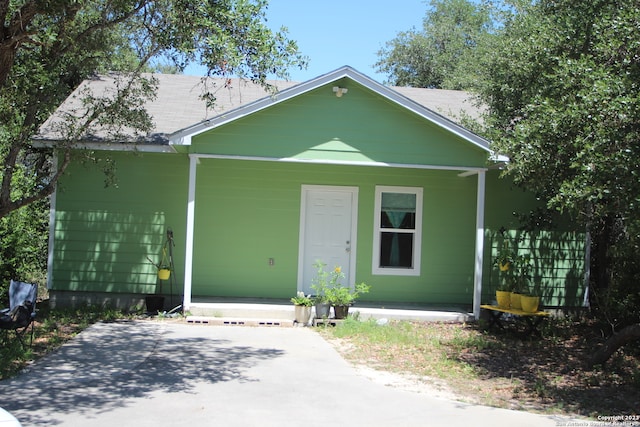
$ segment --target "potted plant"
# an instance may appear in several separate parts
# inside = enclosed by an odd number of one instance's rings
[[[313,301],[315,305],[315,318],[328,318],[330,315],[330,310],[331,306],[328,301],[326,293],[329,287],[329,281],[335,278],[330,278],[330,273],[323,268],[327,265],[318,260],[313,264],[317,272],[315,277],[312,281],[311,287],[316,293],[313,298]]]
[[[505,240],[498,253],[494,261],[494,265],[498,267],[500,272],[506,272],[510,270],[511,265],[515,260],[515,254],[509,248],[509,241]]]
[[[522,308],[521,301],[522,295],[527,293],[528,289],[528,282],[530,278],[530,268],[531,270],[530,256],[528,255],[518,255],[513,263],[512,274],[512,286],[510,300],[511,308],[514,309],[521,310]]]
[[[148,261],[157,268],[157,273],[158,279],[162,280],[166,280],[170,279],[171,267],[166,260],[165,248],[163,250],[163,258],[159,263],[155,263],[152,259],[147,256]]]
[[[537,286],[533,289],[526,289],[521,296],[522,311],[530,313],[534,313],[539,310],[540,300],[540,291]]]
[[[353,288],[336,283],[336,285],[328,289],[327,294],[327,298],[329,302],[334,308],[335,318],[340,319],[346,318],[348,314],[349,308],[361,294],[368,293],[370,290],[370,285],[363,283],[356,284]]]
[[[313,304],[313,300],[310,296],[306,296],[303,291],[299,291],[296,296],[291,298],[291,302],[295,305],[295,320],[297,323],[306,324],[308,323],[311,315],[311,308]]]
[[[496,300],[499,307],[509,309],[511,305],[511,293],[514,287],[513,274],[513,270],[515,258],[515,254],[509,249],[509,242],[505,240],[496,257],[493,264],[499,268],[499,283],[496,292]]]
[[[161,311],[164,309],[164,302],[165,298],[162,294],[162,285],[164,280],[168,280],[170,278],[171,268],[170,264],[166,260],[166,251],[163,247],[163,256],[161,261],[157,263],[147,256],[148,261],[155,267],[157,271],[158,285],[156,290],[158,294],[145,296],[145,304],[148,312],[153,313]]]
[[[496,300],[500,308],[521,310],[521,295],[527,291],[530,277],[531,264],[529,255],[518,255],[509,248],[509,242],[505,240],[494,261],[494,266],[498,267],[500,276],[499,283],[496,293]]]

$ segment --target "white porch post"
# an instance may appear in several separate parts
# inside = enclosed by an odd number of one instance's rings
[[[485,199],[486,171],[478,171],[477,192],[476,217],[476,242],[475,265],[474,284],[473,307],[473,313],[476,320],[479,320],[480,314],[480,309],[482,294],[483,261],[484,241],[484,219]]]
[[[196,177],[196,168],[198,161],[198,157],[194,155],[189,155],[189,172],[188,195],[187,213],[186,234],[185,261],[183,310],[189,310],[191,304],[192,288],[192,269],[193,255],[194,233],[195,199]]]
[[[49,228],[48,250],[47,261],[47,289],[52,289],[53,283],[53,271],[55,236],[56,207],[57,193],[57,183],[53,192],[50,198]],[[58,170],[58,158],[57,151],[54,151],[52,158],[52,168],[56,173]]]

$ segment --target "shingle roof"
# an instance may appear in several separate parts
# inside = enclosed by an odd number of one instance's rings
[[[143,139],[147,142],[154,141],[167,142],[169,136],[184,129],[270,96],[264,88],[247,80],[214,78],[181,75],[153,74],[154,78],[158,80],[157,97],[145,103],[145,108],[154,120],[154,131]],[[391,87],[392,90],[421,106],[441,115],[451,121],[459,123],[460,113],[475,118],[479,117],[479,109],[475,107],[470,94],[460,91],[398,87]],[[82,83],[43,125],[36,139],[43,140],[58,140],[60,136],[55,125],[60,123],[65,113],[76,113],[82,111],[81,94],[88,88],[93,94],[102,95],[110,93],[114,87],[114,78],[110,76],[99,76]],[[279,81],[269,81],[279,92],[300,85],[296,82]],[[206,91],[213,93],[216,99],[213,108],[208,108],[201,95]],[[96,131],[89,139],[98,140],[105,136]],[[135,138],[131,134],[132,142]]]

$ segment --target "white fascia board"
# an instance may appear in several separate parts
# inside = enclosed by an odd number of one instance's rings
[[[444,165],[409,164],[378,162],[354,161],[332,160],[307,159],[291,158],[278,158],[251,156],[228,155],[208,154],[190,154],[190,156],[199,159],[219,159],[234,160],[257,161],[289,163],[316,164],[328,165],[349,166],[381,167],[388,168],[413,169],[432,170],[455,171],[465,172],[471,175],[486,171],[488,168],[480,167],[452,166]]]

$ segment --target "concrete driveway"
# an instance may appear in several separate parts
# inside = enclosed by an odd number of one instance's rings
[[[218,426],[448,426],[505,426],[510,425],[538,427],[566,425],[566,419],[471,405],[386,386],[362,376],[313,330],[306,328],[203,326],[171,322],[132,321],[95,324],[59,350],[31,366],[29,370],[11,380],[0,382],[0,406],[14,415],[25,426],[146,426],[179,425]]]

